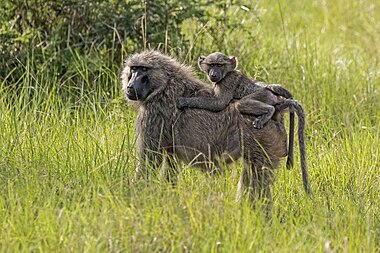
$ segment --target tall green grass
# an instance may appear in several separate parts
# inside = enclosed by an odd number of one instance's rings
[[[77,60],[66,75],[53,76],[43,69],[34,69],[32,54],[24,64],[24,74],[15,81],[11,75],[0,80],[0,220],[0,252],[380,252],[380,163],[379,159],[380,111],[380,37],[379,32],[380,4],[375,1],[338,1],[261,1],[257,4],[261,14],[259,25],[251,28],[260,36],[252,44],[243,36],[226,39],[227,49],[238,56],[243,71],[261,80],[280,83],[289,88],[304,106],[307,114],[307,146],[309,170],[314,199],[309,199],[303,191],[298,161],[293,170],[279,169],[273,189],[274,201],[272,218],[269,222],[262,209],[252,210],[247,199],[238,204],[235,200],[236,187],[242,167],[239,163],[227,168],[221,175],[211,177],[191,168],[182,169],[176,186],[161,180],[146,181],[132,178],[137,163],[133,133],[134,111],[124,102],[120,89],[118,66],[110,70],[101,62],[77,56]],[[194,48],[206,54],[214,48]],[[81,83],[73,83],[74,75],[79,75]],[[88,73],[95,65],[101,72]],[[240,15],[230,15],[231,19]]]

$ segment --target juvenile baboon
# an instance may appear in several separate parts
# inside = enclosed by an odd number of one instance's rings
[[[206,57],[202,55],[198,61],[199,68],[206,73],[210,81],[215,84],[214,93],[214,97],[204,97],[182,98],[178,99],[178,104],[179,108],[186,107],[205,109],[212,111],[220,111],[226,108],[233,99],[240,100],[237,106],[241,113],[256,116],[253,127],[260,128],[273,117],[275,110],[274,106],[281,103],[288,98],[292,98],[292,94],[287,90],[279,85],[273,84],[267,84],[260,82],[248,77],[236,69],[238,63],[236,57],[229,57],[219,52],[214,52]]]
[[[235,104],[237,109],[243,114],[251,115],[256,117],[253,126],[260,129],[275,115],[276,110],[275,106],[282,104],[287,101],[286,105],[290,108],[290,118],[289,141],[287,166],[292,168],[294,159],[293,149],[294,139],[294,114],[293,109],[304,120],[304,116],[303,110],[300,104],[292,99],[292,95],[288,90],[277,84],[267,84],[260,82],[248,77],[236,69],[237,67],[237,61],[236,57],[229,57],[219,52],[214,52],[206,57],[201,55],[198,62],[200,69],[206,73],[210,81],[214,83],[214,96],[200,96],[188,98],[184,97],[179,98],[177,102],[179,108],[193,108],[204,109],[216,112],[225,109],[231,101],[238,100]],[[301,160],[302,175],[307,175],[306,156],[300,156]],[[304,131],[305,125],[303,120],[299,120],[299,135],[302,135],[300,140],[304,140]],[[302,154],[306,154],[305,142],[300,141],[300,149]],[[305,191],[310,192],[309,183],[304,181]],[[302,177],[306,180],[308,177]]]
[[[176,105],[177,97],[189,97],[196,96],[198,92],[209,93],[212,97],[212,89],[195,77],[191,69],[172,58],[155,51],[145,51],[132,55],[127,59],[122,74],[123,91],[129,101],[135,101],[138,114],[136,119],[137,151],[140,163],[138,167],[138,172],[144,174],[147,170],[161,168],[164,160],[179,161],[196,165],[207,170],[211,169],[210,164],[218,165],[219,161],[229,163],[236,160],[242,156],[244,160],[244,169],[239,184],[239,192],[249,190],[250,196],[254,199],[261,196],[271,200],[270,186],[273,173],[281,158],[286,156],[286,132],[282,122],[271,120],[261,129],[255,129],[251,127],[251,123],[232,105],[216,113],[205,110],[195,109],[189,109],[179,110]],[[172,161],[167,165],[172,166]]]

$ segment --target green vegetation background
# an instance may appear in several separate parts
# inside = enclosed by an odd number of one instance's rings
[[[0,5],[0,252],[380,252],[380,165],[379,158],[380,98],[380,2],[376,0],[234,1],[179,0],[135,1],[68,0],[64,1],[4,0]],[[274,207],[272,220],[268,221],[261,210],[251,210],[248,202],[235,203],[235,191],[241,168],[239,164],[226,168],[223,174],[213,178],[185,166],[175,187],[161,180],[132,181],[136,160],[133,133],[134,110],[124,102],[119,77],[123,61],[128,55],[144,48],[157,48],[196,68],[197,56],[215,51],[237,56],[240,61],[239,67],[245,73],[265,82],[280,83],[287,87],[304,106],[307,116],[306,134],[310,179],[315,196],[312,202],[303,191],[298,162],[290,172],[281,166],[273,187]]]

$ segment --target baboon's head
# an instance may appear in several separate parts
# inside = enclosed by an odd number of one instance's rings
[[[151,97],[163,90],[166,86],[173,70],[180,67],[176,61],[168,56],[164,55],[159,52],[151,50],[152,51],[145,51],[131,55],[126,61],[121,77],[123,85],[123,90],[127,98],[131,100],[142,101],[146,101]]]
[[[216,83],[220,82],[226,75],[228,73],[231,71],[235,70],[237,66],[237,61],[236,57],[232,56],[233,57],[229,57],[219,52],[215,52],[206,56],[200,56],[198,61],[198,65],[201,70],[207,74],[210,81]]]

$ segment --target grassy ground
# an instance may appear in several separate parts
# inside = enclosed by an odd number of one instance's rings
[[[307,133],[307,146],[310,178],[315,200],[308,199],[303,191],[298,162],[293,170],[280,169],[273,187],[274,197],[273,220],[269,222],[261,210],[252,210],[247,202],[235,203],[235,194],[241,166],[237,165],[227,168],[225,173],[214,178],[192,169],[183,169],[177,187],[159,180],[131,182],[136,161],[133,133],[134,111],[122,101],[117,73],[105,71],[112,89],[105,91],[95,89],[89,93],[75,92],[81,96],[75,104],[63,100],[59,93],[66,82],[44,74],[44,70],[32,70],[26,63],[24,75],[11,86],[0,80],[0,92],[6,94],[21,86],[18,97],[0,96],[0,241],[0,251],[5,252],[254,252],[380,252],[380,163],[379,159],[380,125],[380,4],[376,1],[282,1],[259,1],[260,23],[256,28],[260,36],[251,45],[243,38],[231,39],[230,51],[238,54],[244,71],[265,81],[282,83],[291,90],[304,106],[308,118]],[[78,70],[86,84],[85,66]],[[57,85],[44,86],[49,81]]]

